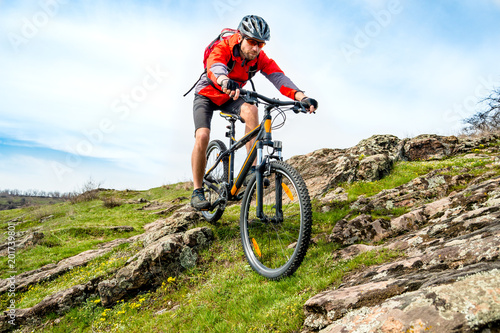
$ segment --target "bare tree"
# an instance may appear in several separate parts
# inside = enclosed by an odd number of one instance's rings
[[[486,98],[481,101],[477,106],[482,109],[469,118],[467,118],[463,121],[466,125],[464,131],[469,134],[478,134],[490,132],[500,132],[500,88],[497,88]]]
[[[103,182],[99,182],[99,183],[95,181],[91,178],[84,183],[84,184],[79,192],[76,192],[70,195],[70,199],[71,203],[76,204],[74,203],[89,201],[97,199],[99,196],[99,190]]]

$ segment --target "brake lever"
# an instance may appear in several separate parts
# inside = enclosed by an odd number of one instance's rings
[[[294,110],[294,112],[298,114],[299,112],[308,113],[308,112],[304,105],[302,104],[304,103],[298,102],[296,106],[295,106],[293,110]],[[298,105],[300,105],[300,110],[298,106]]]

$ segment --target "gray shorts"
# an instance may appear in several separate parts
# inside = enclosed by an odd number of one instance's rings
[[[193,115],[195,127],[195,131],[200,128],[211,128],[211,122],[214,111],[221,111],[225,113],[237,114],[238,115],[240,114],[241,106],[245,102],[240,98],[236,100],[231,99],[222,105],[220,106],[214,103],[207,97],[197,94],[195,94],[193,106]]]

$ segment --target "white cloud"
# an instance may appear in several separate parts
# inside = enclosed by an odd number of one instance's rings
[[[416,18],[411,3],[369,42],[350,63],[339,48],[344,43],[352,43],[358,30],[374,19],[370,12],[386,8],[388,1],[362,0],[348,5],[321,1],[306,2],[295,0],[291,2],[227,1],[177,4],[167,3],[145,5],[130,0],[119,7],[109,2],[71,2],[64,6],[37,35],[15,53],[8,42],[1,42],[0,83],[0,124],[3,135],[21,140],[32,141],[65,153],[91,157],[108,162],[100,169],[97,164],[83,162],[74,168],[66,181],[80,183],[91,175],[96,179],[106,178],[110,187],[142,187],[190,178],[190,157],[193,141],[192,94],[183,99],[182,95],[195,82],[202,70],[203,49],[221,28],[236,26],[242,16],[252,13],[262,16],[271,23],[272,37],[265,50],[306,93],[319,100],[320,108],[316,115],[290,115],[285,127],[274,134],[283,141],[285,157],[325,147],[348,147],[375,133],[389,133],[401,136],[440,131],[445,135],[456,129],[459,119],[446,113],[457,104],[463,104],[495,67],[499,44],[480,45],[470,49],[459,41],[433,37],[434,17]],[[4,31],[19,32],[24,17],[31,18],[40,8],[37,2],[7,7],[0,15],[0,26]],[[279,93],[259,75],[255,80],[260,92],[280,98]],[[213,122],[213,136],[222,139],[226,123],[215,114]],[[160,82],[151,90],[150,70],[166,73]],[[490,34],[490,41],[497,41],[497,34],[479,30],[477,34]],[[27,163],[18,159],[10,162],[11,169],[28,170],[16,167],[16,163]],[[135,92],[134,107],[123,103]],[[25,177],[35,183],[37,178]],[[46,168],[39,167],[45,172],[53,172]],[[114,163],[116,172],[109,166]],[[243,133],[240,125],[238,136]]]

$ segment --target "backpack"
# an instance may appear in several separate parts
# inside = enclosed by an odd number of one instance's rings
[[[217,45],[221,42],[228,39],[233,35],[239,31],[237,30],[228,28],[224,28],[221,32],[205,49],[203,63],[205,71],[206,71],[207,63],[208,58],[211,53],[215,47]],[[231,69],[228,71],[231,71],[234,66],[234,63],[232,59],[231,59],[228,64],[228,69]]]
[[[219,43],[228,39],[236,33],[238,32],[238,30],[226,28],[221,31],[221,33],[205,48],[203,62],[204,67],[204,71],[199,78],[191,88],[183,95],[184,97],[192,91],[201,79],[203,75],[207,73],[207,61],[209,56],[213,50]],[[250,67],[249,72],[249,77],[248,79],[251,83],[254,89],[254,85],[251,79],[256,74],[257,70],[257,64]],[[228,72],[231,72],[233,69],[235,64],[232,57],[227,64]]]

